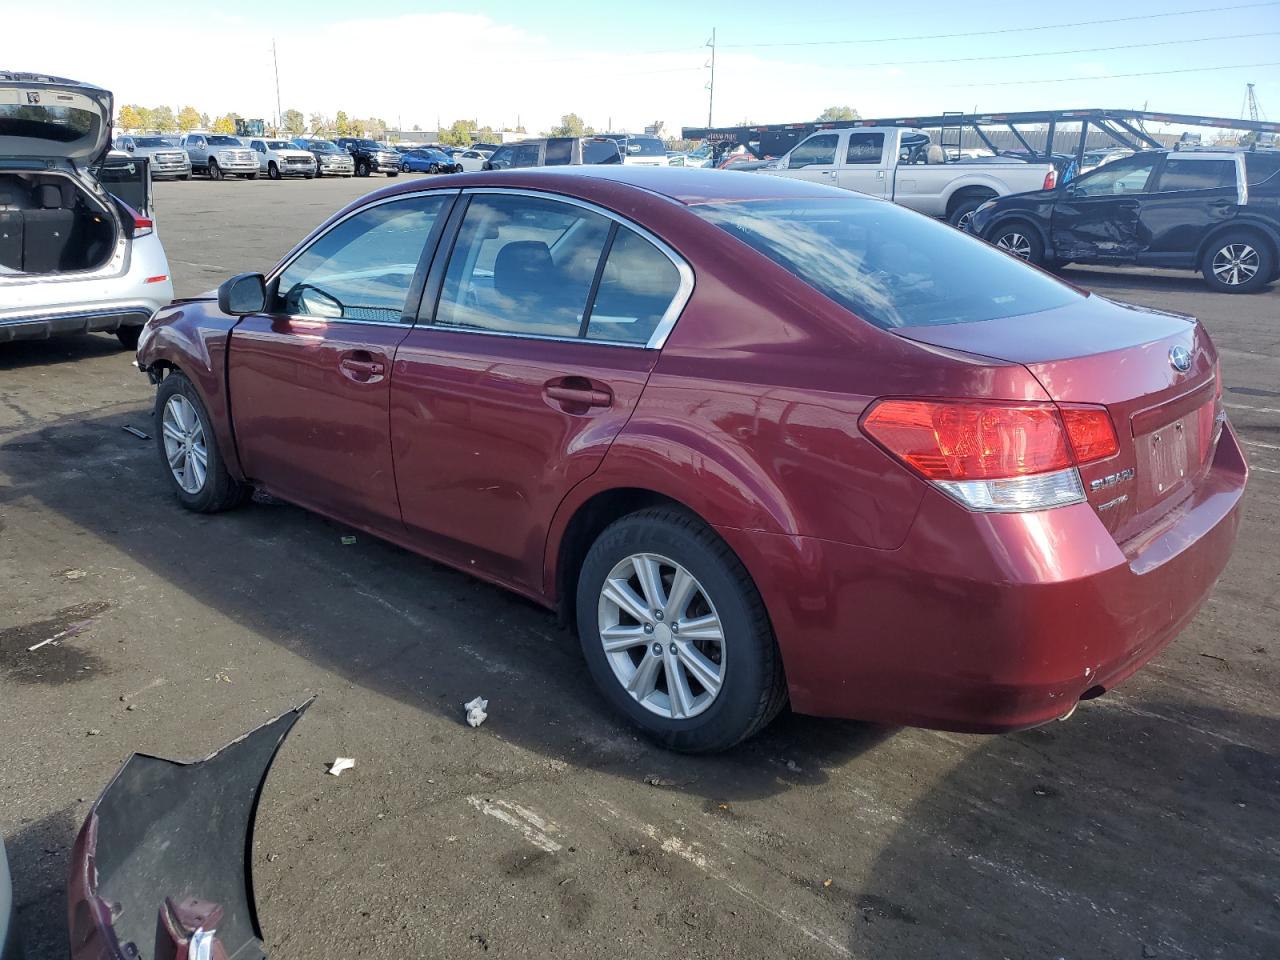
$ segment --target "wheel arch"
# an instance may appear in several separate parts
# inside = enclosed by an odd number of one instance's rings
[[[968,183],[954,190],[947,198],[945,208],[945,216],[949,218],[961,204],[972,199],[979,199],[984,200],[997,198],[1001,195],[995,187],[986,184],[976,183]]]
[[[983,239],[990,243],[994,243],[994,238],[1000,229],[1014,222],[1024,223],[1031,227],[1035,232],[1040,241],[1046,256],[1049,256],[1050,246],[1048,233],[1044,226],[1031,216],[1022,211],[1011,211],[999,217],[992,222],[983,233]]]

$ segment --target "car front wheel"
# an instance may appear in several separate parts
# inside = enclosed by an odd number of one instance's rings
[[[1019,259],[1037,265],[1042,265],[1044,258],[1044,247],[1034,227],[1020,221],[1012,221],[998,226],[989,235],[990,242],[999,249]]]
[[[223,174],[219,166],[216,161],[211,159],[208,164],[208,175],[211,180],[219,180],[223,179]]]
[[[1202,274],[1208,286],[1215,291],[1230,293],[1252,293],[1266,285],[1271,279],[1276,269],[1274,257],[1268,245],[1253,233],[1246,231],[1230,231],[1210,245],[1204,256]]]
[[[155,408],[157,448],[163,469],[180,503],[189,510],[206,513],[223,511],[245,503],[253,489],[231,477],[222,460],[208,414],[194,385],[183,373],[174,371],[164,378],[157,389]]]
[[[370,168],[368,163],[362,160],[357,163],[356,170],[356,175],[360,177],[368,177],[370,174]]]
[[[276,163],[273,162],[269,164],[268,173],[269,179],[278,180],[281,178],[281,173]]]
[[[736,555],[712,530],[693,517],[673,509],[654,508],[631,514],[610,525],[590,548],[579,577],[576,602],[578,630],[588,667],[606,699],[634,724],[667,748],[687,752],[724,750],[766,726],[786,704],[786,689],[781,660],[761,597]]]

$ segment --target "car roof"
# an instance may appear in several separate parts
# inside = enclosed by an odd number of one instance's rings
[[[816,198],[858,198],[856,193],[801,180],[753,173],[683,167],[661,167],[611,164],[529,168],[448,175],[432,182],[455,187],[507,187],[561,192],[588,200],[616,196],[616,186],[628,187],[686,205],[753,200]],[[421,190],[420,181],[410,181],[385,188],[379,196]]]

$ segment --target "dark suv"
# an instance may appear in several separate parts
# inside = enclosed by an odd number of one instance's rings
[[[1073,263],[1133,265],[1199,270],[1212,290],[1248,294],[1280,278],[1280,150],[1217,150],[1147,151],[1114,161],[1050,190],[1011,195],[989,201],[977,209],[967,227],[968,231],[1025,260],[1050,268]]]
[[[350,153],[354,159],[356,177],[366,177],[373,173],[384,173],[391,177],[399,176],[400,168],[400,155],[395,151],[371,139],[364,138],[338,137],[333,142]]]

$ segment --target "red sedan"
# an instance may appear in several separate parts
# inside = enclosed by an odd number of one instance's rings
[[[592,675],[616,709],[666,745],[683,751],[722,749],[762,728],[788,702],[799,712],[974,731],[1005,731],[1059,718],[1133,674],[1189,622],[1233,550],[1247,467],[1223,411],[1215,346],[1194,318],[1117,304],[1071,287],[957,231],[891,204],[801,181],[712,171],[618,166],[470,173],[396,185],[351,204],[299,244],[269,275],[240,274],[209,296],[174,302],[145,328],[138,363],[156,382],[159,458],[180,502],[212,512],[241,504],[256,487],[528,596],[575,622]]]

